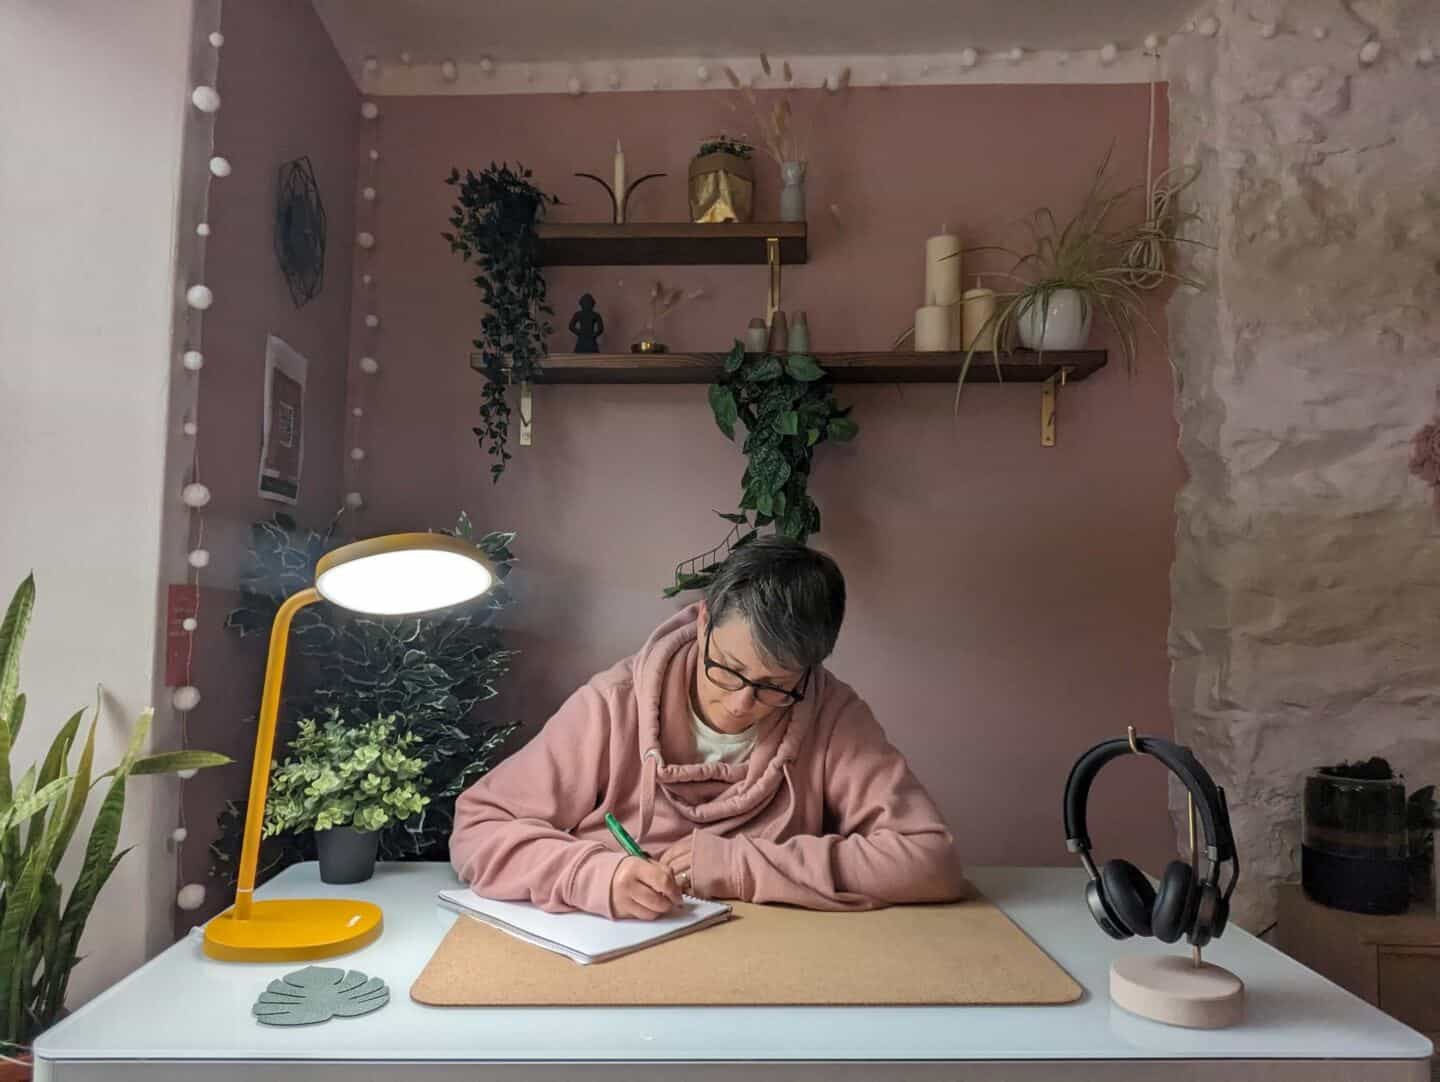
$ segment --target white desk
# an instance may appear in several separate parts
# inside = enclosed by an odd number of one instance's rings
[[[383,865],[371,882],[348,888],[326,887],[311,864],[290,868],[260,892],[266,897],[341,895],[373,900],[385,908],[385,930],[377,943],[332,963],[383,977],[392,987],[391,1003],[374,1014],[307,1027],[273,1028],[256,1024],[248,1009],[267,983],[297,965],[245,965],[208,960],[196,933],[176,944],[36,1040],[36,1082],[392,1082],[548,1082],[683,1079],[687,1082],[772,1078],[808,1082],[1020,1082],[1093,1079],[1345,1082],[1426,1082],[1431,1042],[1236,928],[1207,953],[1248,982],[1248,1017],[1243,1025],[1217,1033],[1173,1029],[1129,1015],[1108,1003],[1108,964],[1117,952],[1164,949],[1154,942],[1114,944],[1094,925],[1083,903],[1080,869],[972,869],[975,883],[1085,987],[1085,997],[1074,1005],[1043,1007],[430,1009],[410,1001],[407,990],[455,917],[432,903],[436,891],[455,882],[448,865]]]

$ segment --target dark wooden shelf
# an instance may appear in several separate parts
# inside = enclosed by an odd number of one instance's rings
[[[722,368],[725,353],[710,353],[626,354],[553,354],[546,358],[537,384],[703,384],[711,382]],[[966,354],[955,352],[871,352],[863,353],[818,353],[813,355],[837,383],[951,383],[957,379]],[[1036,353],[1023,350],[1001,355],[1001,374],[1004,382],[1039,383],[1065,369],[1067,382],[1085,379],[1108,363],[1105,350]],[[966,380],[970,383],[999,383],[991,353],[976,353]]]
[[[542,223],[539,230],[541,265],[554,266],[639,265],[764,265],[768,264],[766,240],[772,237],[779,239],[781,263],[788,265],[804,264],[807,259],[807,228],[805,223],[626,223]]]

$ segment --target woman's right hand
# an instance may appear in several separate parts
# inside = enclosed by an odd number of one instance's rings
[[[627,857],[618,865],[610,887],[611,909],[617,919],[654,920],[667,914],[682,903],[681,892],[670,869],[659,863],[636,857]]]

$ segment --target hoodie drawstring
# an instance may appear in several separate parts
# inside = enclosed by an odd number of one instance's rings
[[[660,753],[658,749],[652,748],[647,750],[643,758],[639,813],[640,817],[638,840],[642,843],[650,828],[653,818],[656,795],[658,766]]]
[[[777,840],[791,819],[795,806],[795,791],[789,760],[784,760],[781,765],[782,773],[787,792],[787,805],[785,814],[776,821],[775,834]]]

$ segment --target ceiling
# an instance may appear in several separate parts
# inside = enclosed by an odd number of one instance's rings
[[[381,0],[312,0],[344,60],[359,77],[363,57],[375,56],[388,68],[405,52],[413,63],[531,63],[600,61],[625,58],[688,58],[751,56],[763,49],[774,56],[899,55],[952,52],[966,49],[1093,50],[1107,42],[1135,46],[1148,34],[1171,35],[1197,9],[1196,0],[872,0]]]

